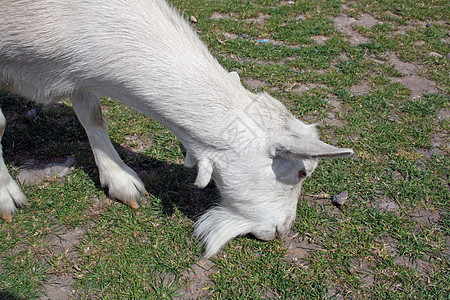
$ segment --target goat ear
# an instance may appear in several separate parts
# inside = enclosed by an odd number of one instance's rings
[[[353,155],[353,150],[346,148],[338,148],[316,139],[306,136],[290,136],[280,141],[274,143],[270,150],[270,156],[274,157],[277,156],[284,156],[308,158],[336,158],[347,157]]]
[[[229,71],[229,75],[232,80],[237,83],[241,84],[240,79],[240,77],[238,73],[234,71],[230,72]]]
[[[204,188],[208,185],[211,180],[213,170],[213,166],[211,161],[208,159],[204,158],[198,161],[198,174],[196,180],[194,184],[199,188]]]

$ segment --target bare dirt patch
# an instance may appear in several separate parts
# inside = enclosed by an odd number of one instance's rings
[[[304,93],[309,91],[315,88],[327,88],[327,86],[323,84],[307,83],[305,83],[297,82],[290,86],[286,89],[287,91],[296,93],[300,95],[304,94]]]
[[[450,111],[448,110],[439,110],[437,116],[439,122],[443,122],[449,119],[450,117]]]
[[[342,102],[338,101],[336,97],[329,97],[327,100],[328,104],[332,106],[333,108],[332,110],[328,112],[327,116],[324,120],[320,122],[320,125],[326,125],[336,127],[342,127],[343,125],[339,117],[340,112],[343,110]]]
[[[418,258],[413,260],[410,256],[399,256],[397,251],[398,245],[398,241],[391,237],[385,237],[379,243],[383,246],[381,251],[393,258],[396,265],[413,269],[423,274],[429,273],[434,269],[433,265],[430,261],[431,257],[427,256],[422,259]],[[379,254],[383,255],[382,253]]]
[[[345,35],[349,36],[349,42],[353,45],[357,45],[361,44],[366,43],[370,40],[366,37],[356,31],[353,27],[353,25],[357,24],[357,20],[345,14],[341,14],[341,15],[335,18],[334,19],[334,24],[338,31]]]
[[[217,272],[217,269],[212,261],[208,259],[202,259],[196,264],[192,265],[191,269],[184,272],[182,275],[188,282],[188,284],[181,292],[181,296],[176,299],[181,300],[207,298],[208,294],[208,287],[214,285],[210,277],[213,273]]]
[[[379,24],[383,23],[369,14],[363,14],[357,19],[351,17],[346,14],[342,14],[334,19],[334,24],[338,31],[345,35],[349,36],[349,42],[353,45],[357,45],[369,42],[370,40],[369,38],[359,33],[354,27],[360,26],[359,27],[371,28]]]
[[[390,199],[383,198],[377,205],[379,209],[383,212],[395,212],[399,210],[400,209],[397,203],[394,201]]]
[[[326,44],[325,43],[329,38],[330,37],[322,36],[312,36],[311,39],[316,43],[320,45]]]
[[[432,148],[430,149],[419,149],[419,151],[420,155],[426,158],[430,158],[433,155],[444,155],[449,153],[450,151],[449,135],[448,132],[438,132],[440,133],[433,134],[431,138],[431,142]]]
[[[72,157],[67,157],[69,158],[56,159],[51,162],[32,159],[25,161],[25,162],[20,169],[17,175],[17,180],[23,185],[40,184],[47,180],[52,181],[57,180],[63,178],[68,175],[72,171],[71,167],[77,161]]]
[[[129,150],[133,153],[135,154],[139,154],[143,153],[152,146],[154,140],[150,137],[140,135],[136,133],[132,135],[125,135],[124,138],[127,141],[119,145]]]
[[[394,67],[394,68],[402,74],[406,76],[413,75],[417,74],[418,68],[415,64],[407,62],[405,62],[399,59],[395,54],[391,53],[389,56],[389,61]]]
[[[227,18],[231,18],[231,15],[230,14],[226,14],[217,12],[214,12],[210,17],[210,19],[217,20],[225,19]]]
[[[53,232],[48,245],[51,252],[58,257],[63,257],[69,259],[69,260],[77,258],[77,253],[75,247],[79,242],[85,232],[82,228],[76,227],[72,229],[62,226]]]
[[[113,200],[109,198],[106,197],[102,199],[94,198],[92,199],[92,203],[89,207],[85,213],[86,216],[89,216],[90,219],[95,219],[95,218],[100,216],[102,213],[106,212],[107,208],[111,206],[113,202]]]
[[[283,89],[288,92],[292,92],[301,95],[312,90],[316,88],[321,88],[325,89],[329,87],[324,84],[317,83],[313,83],[307,82],[309,83],[298,82],[294,82],[294,84],[288,84],[290,85],[285,84]]]
[[[369,93],[372,89],[371,85],[365,81],[362,81],[355,85],[353,85],[350,89],[350,91],[351,95],[356,96],[363,96]]]
[[[234,40],[240,37],[238,35],[234,33],[222,32],[222,35],[228,40]]]
[[[357,278],[362,281],[365,288],[369,288],[373,286],[375,282],[375,275],[372,269],[374,268],[374,263],[366,260],[362,258],[351,258],[349,262],[350,262],[351,267],[350,272],[356,275]]]
[[[412,92],[412,98],[417,98],[421,97],[426,94],[434,93],[438,93],[439,91],[437,83],[419,75],[419,67],[415,64],[409,62],[405,62],[399,59],[395,54],[391,53],[388,57],[389,57],[389,63],[391,63],[397,71],[398,71],[405,76],[398,78],[393,78],[392,81],[394,83],[401,83]]]
[[[260,25],[266,23],[266,20],[270,18],[272,16],[265,14],[259,13],[258,17],[254,18],[246,19],[245,21],[249,23],[253,23],[260,24]]]
[[[247,88],[251,90],[256,90],[267,86],[269,85],[265,82],[264,81],[252,78],[243,78],[243,83]]]
[[[358,20],[354,21],[354,25],[370,28],[374,27],[376,25],[381,24],[383,23],[372,16],[373,15],[367,14],[362,14]]]
[[[402,256],[400,257],[399,257],[394,260],[395,264],[405,267],[414,269],[420,273],[425,274],[426,274],[430,273],[433,269],[434,268],[432,264],[431,263],[426,261],[419,258],[414,260],[411,258],[407,256]]]
[[[410,90],[412,94],[411,95],[413,99],[418,98],[426,94],[437,93],[439,91],[436,83],[423,77],[414,74],[400,78],[396,78],[392,79],[392,83],[400,83]]]
[[[76,281],[70,276],[62,276],[58,277],[53,277],[44,284],[44,291],[45,295],[39,299],[43,300],[61,300],[70,299],[73,294],[73,289],[72,284]]]
[[[409,214],[409,215],[414,222],[424,225],[432,225],[438,223],[440,219],[440,214],[438,211],[432,210],[420,210],[422,211],[413,212]]]
[[[334,111],[335,111],[339,112],[343,110],[343,106],[341,102],[342,101],[339,101],[337,97],[334,97],[330,96],[327,100],[328,104],[329,104],[333,107]]]
[[[305,259],[310,256],[313,251],[324,251],[324,249],[317,244],[310,238],[303,238],[298,236],[298,234],[295,234],[284,239],[285,244],[287,248],[287,251],[285,255],[284,260],[292,262],[305,268],[308,268],[308,263]]]
[[[445,241],[445,243],[443,253],[448,257],[450,257],[450,235],[449,237],[448,235],[444,237]]]
[[[53,277],[43,282],[43,290],[45,294],[41,299],[70,299],[74,292],[72,285],[76,280],[73,276],[74,270],[77,270],[78,253],[76,248],[85,233],[84,229],[78,227],[72,228],[61,226],[53,231],[49,239],[47,246],[48,251],[52,258]]]
[[[444,154],[444,152],[449,152],[449,133],[447,132],[443,132],[441,133],[437,133],[432,136],[431,142],[433,146],[434,153],[437,154]]]

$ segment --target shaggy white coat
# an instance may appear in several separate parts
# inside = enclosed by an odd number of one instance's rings
[[[354,153],[349,149],[339,149],[319,141],[315,128],[299,121],[279,102],[267,94],[254,95],[243,88],[236,73],[227,73],[213,57],[195,33],[180,15],[163,0],[57,0],[3,0],[0,15],[0,86],[40,103],[48,103],[70,96],[75,111],[87,133],[99,171],[101,183],[109,188],[110,195],[134,207],[145,190],[144,185],[135,172],[122,162],[112,145],[100,110],[99,95],[111,97],[159,121],[175,134],[187,150],[186,166],[198,165],[198,175],[195,184],[202,189],[213,178],[221,193],[222,201],[220,205],[209,210],[196,222],[194,234],[202,239],[205,245],[205,256],[213,256],[228,240],[250,232],[262,240],[270,240],[288,233],[295,219],[297,202],[302,180],[312,173],[320,157],[346,157]],[[0,158],[0,215],[9,221],[16,208],[27,203],[26,198],[16,183],[9,175],[2,158]],[[5,120],[0,111],[0,135],[5,130]]]

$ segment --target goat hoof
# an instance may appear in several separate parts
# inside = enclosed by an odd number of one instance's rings
[[[137,210],[139,207],[139,205],[136,200],[132,199],[134,200],[132,200],[128,202],[124,204],[126,204],[132,208]]]
[[[0,214],[0,218],[9,223],[12,222],[13,217],[11,213],[7,212],[3,212]]]

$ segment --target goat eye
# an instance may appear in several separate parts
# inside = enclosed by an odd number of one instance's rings
[[[305,170],[301,170],[299,171],[298,172],[298,178],[302,179],[306,177],[307,175]]]

